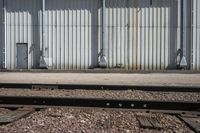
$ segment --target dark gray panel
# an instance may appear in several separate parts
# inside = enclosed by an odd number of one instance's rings
[[[2,39],[3,35],[3,12],[4,11],[0,10],[0,69],[4,68],[3,67],[3,47],[4,43],[3,45],[3,39],[2,41],[3,37]],[[3,0],[0,0],[0,9],[3,9]]]
[[[28,69],[28,44],[26,43],[18,43],[17,46],[17,69]]]

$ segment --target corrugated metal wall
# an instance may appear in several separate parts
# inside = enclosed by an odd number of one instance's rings
[[[192,44],[193,48],[193,70],[200,70],[200,1],[198,0],[193,0],[193,29],[192,27],[193,31],[193,40]]]
[[[107,54],[109,67],[113,67],[121,65],[126,68],[137,70],[161,70],[169,68],[176,68],[176,53],[180,46],[180,27],[181,23],[180,18],[181,17],[180,10],[180,1],[176,0],[153,0],[152,5],[149,0],[107,0],[107,28],[108,36],[107,34],[108,45],[108,49]]]
[[[150,0],[107,0],[106,5],[107,23],[106,21],[107,33],[107,51],[108,67],[111,68],[121,66],[128,69],[147,70],[161,70],[169,68],[176,68],[176,53],[180,46],[180,1],[174,0],[154,0],[151,6]],[[47,50],[49,61],[48,65],[55,69],[85,69],[89,67],[98,66],[97,57],[101,50],[101,0],[70,0],[66,1],[62,0],[54,1],[56,0],[47,0],[46,4],[46,23],[47,27],[46,30],[47,36],[46,38]]]
[[[180,59],[178,52],[181,47],[181,0],[153,0],[151,4],[149,0],[106,0],[106,36],[107,44],[106,53],[109,68],[121,67],[126,69],[141,70],[154,70],[175,69]],[[101,0],[46,0],[45,23],[45,59],[50,70],[51,69],[86,69],[98,66],[98,57],[101,52],[102,35],[101,31],[102,23],[102,17]],[[39,59],[42,42],[41,13],[41,0],[5,0],[7,12],[6,13],[6,37],[7,52],[6,58],[7,69],[16,69],[16,43],[28,43],[29,53],[28,59],[29,63],[28,68],[39,68]],[[193,38],[193,47],[195,56],[193,56],[193,69],[199,69],[199,43],[195,43],[195,40],[198,41],[199,25],[199,18],[192,17],[195,22],[193,28],[193,34],[197,34]],[[199,0],[194,0],[195,9],[198,10]],[[191,48],[188,48],[188,56],[190,53]],[[194,15],[199,16],[199,11]],[[187,57],[189,63],[190,56]]]
[[[38,0],[5,0],[6,10],[6,38],[6,59],[7,69],[15,69],[17,64],[17,47],[16,43],[28,43],[28,69],[36,67],[39,62],[39,34],[38,16],[38,12],[40,7],[40,1]]]
[[[97,58],[98,50],[97,52],[98,40],[98,14],[97,14],[100,7],[100,1],[96,0],[46,0],[46,22],[45,26],[46,38],[46,45],[47,49],[46,50],[49,61],[48,63],[50,68],[57,69],[88,69],[86,68],[97,66]]]

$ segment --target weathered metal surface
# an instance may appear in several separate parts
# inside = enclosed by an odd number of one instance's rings
[[[128,69],[143,70],[161,70],[169,68],[175,69],[177,61],[176,53],[180,46],[180,25],[181,23],[180,18],[181,14],[180,5],[180,0],[156,0],[151,5],[150,1],[142,0],[106,0],[106,29],[105,33],[107,37],[106,40],[106,55],[108,62],[108,67],[111,68],[120,67]],[[95,0],[87,0],[83,1],[79,0],[68,1],[60,0],[56,1],[50,0],[46,4],[46,16],[47,22],[46,49],[49,67],[55,69],[86,69],[90,67],[98,66],[98,55],[101,54],[102,23],[101,16],[102,12],[101,7],[101,1]]]
[[[155,0],[151,2],[150,0],[106,0],[106,26],[105,30],[106,38],[106,50],[105,55],[108,61],[108,68],[120,68],[138,70],[153,70],[176,69],[176,65],[180,62],[180,50],[182,46],[181,37],[181,0]],[[100,0],[46,0],[45,22],[44,27],[45,31],[44,38],[44,49],[45,61],[50,69],[61,69],[65,70],[78,69],[86,69],[98,66],[99,58],[102,47],[102,4]],[[2,39],[4,32],[6,37],[6,63],[7,69],[15,69],[17,65],[16,53],[16,43],[28,43],[28,68],[39,68],[39,60],[42,42],[42,19],[41,4],[40,0],[5,0],[6,10],[5,19],[5,31],[1,30],[0,37],[0,69],[3,65],[3,39]],[[191,69],[196,70],[200,70],[200,64],[199,27],[199,11],[199,0],[193,0],[193,6],[188,3],[188,14],[191,14],[191,6],[193,9],[193,18],[192,42],[189,35],[187,35],[188,39],[187,53],[187,61],[193,63]],[[2,12],[0,18],[1,23],[0,28],[2,30],[3,21]],[[188,25],[187,30],[189,31],[192,26]],[[0,0],[0,7],[2,7],[2,0]],[[192,18],[188,15],[188,22]],[[193,46],[189,46],[191,41]],[[191,53],[193,48],[193,54]]]
[[[28,45],[28,67],[29,69],[34,67],[35,65],[36,67],[39,62],[39,58],[40,52],[39,48],[40,44],[39,25],[38,20],[38,14],[40,7],[39,0],[14,0],[16,1],[10,0],[5,0],[5,5],[6,9],[5,18],[6,18],[5,23],[5,31],[4,31],[6,35],[6,63],[7,69],[16,69],[17,63],[17,57],[16,59],[17,53],[17,48],[16,44],[19,43],[27,43]]]
[[[149,69],[157,70],[170,68],[175,68],[176,62],[175,63],[176,58],[175,53],[179,47],[180,43],[179,37],[180,33],[180,23],[179,19],[180,13],[180,1],[162,0],[153,1],[152,6],[149,1],[143,0],[106,0],[106,19],[107,47],[108,67],[114,67],[119,66],[131,69],[136,69],[140,70]],[[45,53],[47,63],[50,69],[86,69],[90,67],[94,67],[98,65],[98,55],[101,51],[101,22],[101,2],[97,0],[68,0],[70,1],[60,0],[56,1],[52,0],[46,0],[45,25]],[[41,13],[39,0],[32,0],[28,1],[24,0],[17,0],[13,2],[12,0],[6,0],[6,6],[7,10],[6,14],[7,54],[7,69],[14,69],[16,65],[16,61],[15,57],[16,53],[16,48],[15,44],[18,42],[22,43],[23,42],[28,43],[30,51],[29,58],[29,69],[38,65],[39,45],[41,45],[41,38],[38,36],[42,36],[41,23]],[[39,19],[37,17],[39,11]],[[34,47],[34,51],[30,50]]]
[[[98,51],[97,50],[99,37],[98,39],[98,27],[100,27],[98,24],[98,17],[100,17],[98,13],[100,9],[101,1],[95,0],[67,0],[69,1],[63,0],[46,0],[46,16],[46,45],[47,49],[45,51],[49,62],[48,63],[50,69],[86,69],[90,67],[94,67],[98,65],[97,60]]]
[[[109,67],[114,67],[118,65],[118,64],[122,64],[122,67],[138,70],[161,70],[169,68],[176,68],[176,53],[180,46],[180,18],[181,14],[180,5],[180,1],[166,0],[154,0],[151,5],[150,1],[142,0],[107,0],[107,28],[108,50],[107,52]]]
[[[17,68],[20,69],[28,69],[28,46],[27,45],[29,44],[25,43],[17,43]]]

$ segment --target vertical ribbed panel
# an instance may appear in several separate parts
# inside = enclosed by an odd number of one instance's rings
[[[176,64],[180,61],[180,57],[177,57],[177,52],[181,47],[181,0],[153,0],[151,5],[150,0],[106,0],[106,55],[109,68],[120,67],[127,69],[140,70],[153,70],[176,69]],[[101,53],[102,37],[102,17],[101,0],[46,0],[45,23],[45,59],[50,70],[51,69],[63,69],[67,70],[72,69],[87,69],[98,65],[98,57]],[[6,57],[7,69],[15,69],[17,64],[16,52],[16,43],[28,43],[29,56],[28,57],[28,68],[38,68],[42,36],[41,17],[41,0],[5,0],[7,13],[6,11]],[[200,7],[199,9],[200,3],[198,0],[194,0],[193,7],[194,7],[193,28],[193,70],[200,70],[200,59],[199,55],[200,47]],[[0,66],[2,66],[3,42],[1,42]],[[3,18],[0,16],[1,22]],[[5,32],[1,30],[1,34]],[[0,28],[2,29],[2,22]],[[189,47],[187,50],[190,51]]]
[[[39,45],[38,40],[38,14],[39,0],[5,0],[6,10],[6,15],[5,13],[6,19],[6,57],[7,69],[15,69],[17,65],[17,47],[16,43],[28,43],[28,66],[29,70],[31,68],[39,62],[38,58],[39,52],[39,48],[38,50]]]
[[[193,70],[198,70],[199,72],[200,68],[200,1],[198,0],[193,0],[193,45],[192,43],[193,47]]]
[[[107,49],[108,64],[109,68],[121,66],[125,68],[137,70],[161,70],[169,68],[176,68],[176,53],[180,46],[180,16],[180,1],[174,0],[153,0],[152,6],[149,0],[107,0],[106,3],[107,20],[106,25],[107,29],[108,51]]]
[[[93,67],[97,65],[97,58],[98,50],[97,52],[98,44],[98,4],[99,0],[47,0],[46,3],[46,15],[45,13],[46,19],[45,29],[46,35],[46,45],[48,49],[46,50],[49,61],[48,64],[50,68],[55,69],[86,69],[90,67]]]
[[[4,68],[3,67],[3,53],[4,55],[3,51],[4,51],[3,47],[4,43],[3,42],[3,37],[2,39],[3,35],[3,31],[4,33],[3,28],[3,0],[0,0],[0,69]]]

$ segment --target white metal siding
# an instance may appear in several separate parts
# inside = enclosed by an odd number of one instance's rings
[[[107,31],[108,49],[107,54],[109,67],[115,67],[121,65],[126,68],[137,70],[161,70],[169,68],[176,68],[176,52],[180,47],[180,1],[174,0],[154,0],[151,6],[149,0],[107,0],[106,6],[107,18],[107,25],[106,23]]]
[[[153,0],[150,6],[150,0],[106,0],[106,54],[108,61],[108,67],[112,68],[121,66],[126,69],[141,70],[154,70],[175,69],[177,63],[180,60],[177,54],[178,49],[181,48],[181,0]],[[98,56],[101,52],[102,36],[101,30],[102,24],[101,14],[102,16],[101,0],[46,0],[45,23],[45,58],[50,69],[86,69],[98,66]],[[29,61],[28,68],[38,68],[41,45],[42,30],[41,29],[41,0],[5,0],[7,9],[6,16],[6,40],[7,50],[6,59],[7,69],[16,69],[16,43],[28,43],[29,54],[28,59]],[[199,49],[199,43],[195,43],[200,38],[199,27],[200,22],[199,19],[199,2],[198,0],[194,0],[194,7],[198,12],[194,15],[198,16],[192,20],[197,22],[194,23],[193,32],[196,36],[193,36],[193,47],[194,51],[193,62],[194,62],[193,69],[200,69]]]
[[[111,68],[121,65],[126,69],[143,70],[163,70],[169,68],[176,68],[177,59],[176,55],[177,51],[180,47],[180,16],[181,18],[180,9],[180,0],[154,0],[152,5],[150,5],[150,1],[146,0],[106,0],[106,13],[107,51],[108,67]],[[46,48],[48,63],[49,67],[55,69],[85,69],[99,65],[96,58],[101,51],[101,7],[101,0],[57,0],[59,1],[51,0],[46,0],[46,31]]]
[[[28,69],[33,68],[34,64],[35,66],[37,61],[38,62],[39,49],[38,36],[39,38],[38,31],[38,16],[39,0],[5,0],[6,10],[6,54],[6,59],[7,69],[15,69],[17,65],[17,57],[16,43],[28,43]]]
[[[47,57],[49,60],[48,64],[50,68],[55,69],[87,69],[91,67],[97,66],[97,62],[98,56],[97,58],[98,36],[98,13],[99,8],[97,3],[101,1],[95,0],[47,0],[46,3],[46,15],[45,13],[46,19],[45,29],[46,35],[46,47]]]
[[[200,1],[198,0],[193,0],[193,40],[192,44],[193,48],[193,70],[200,70]]]

